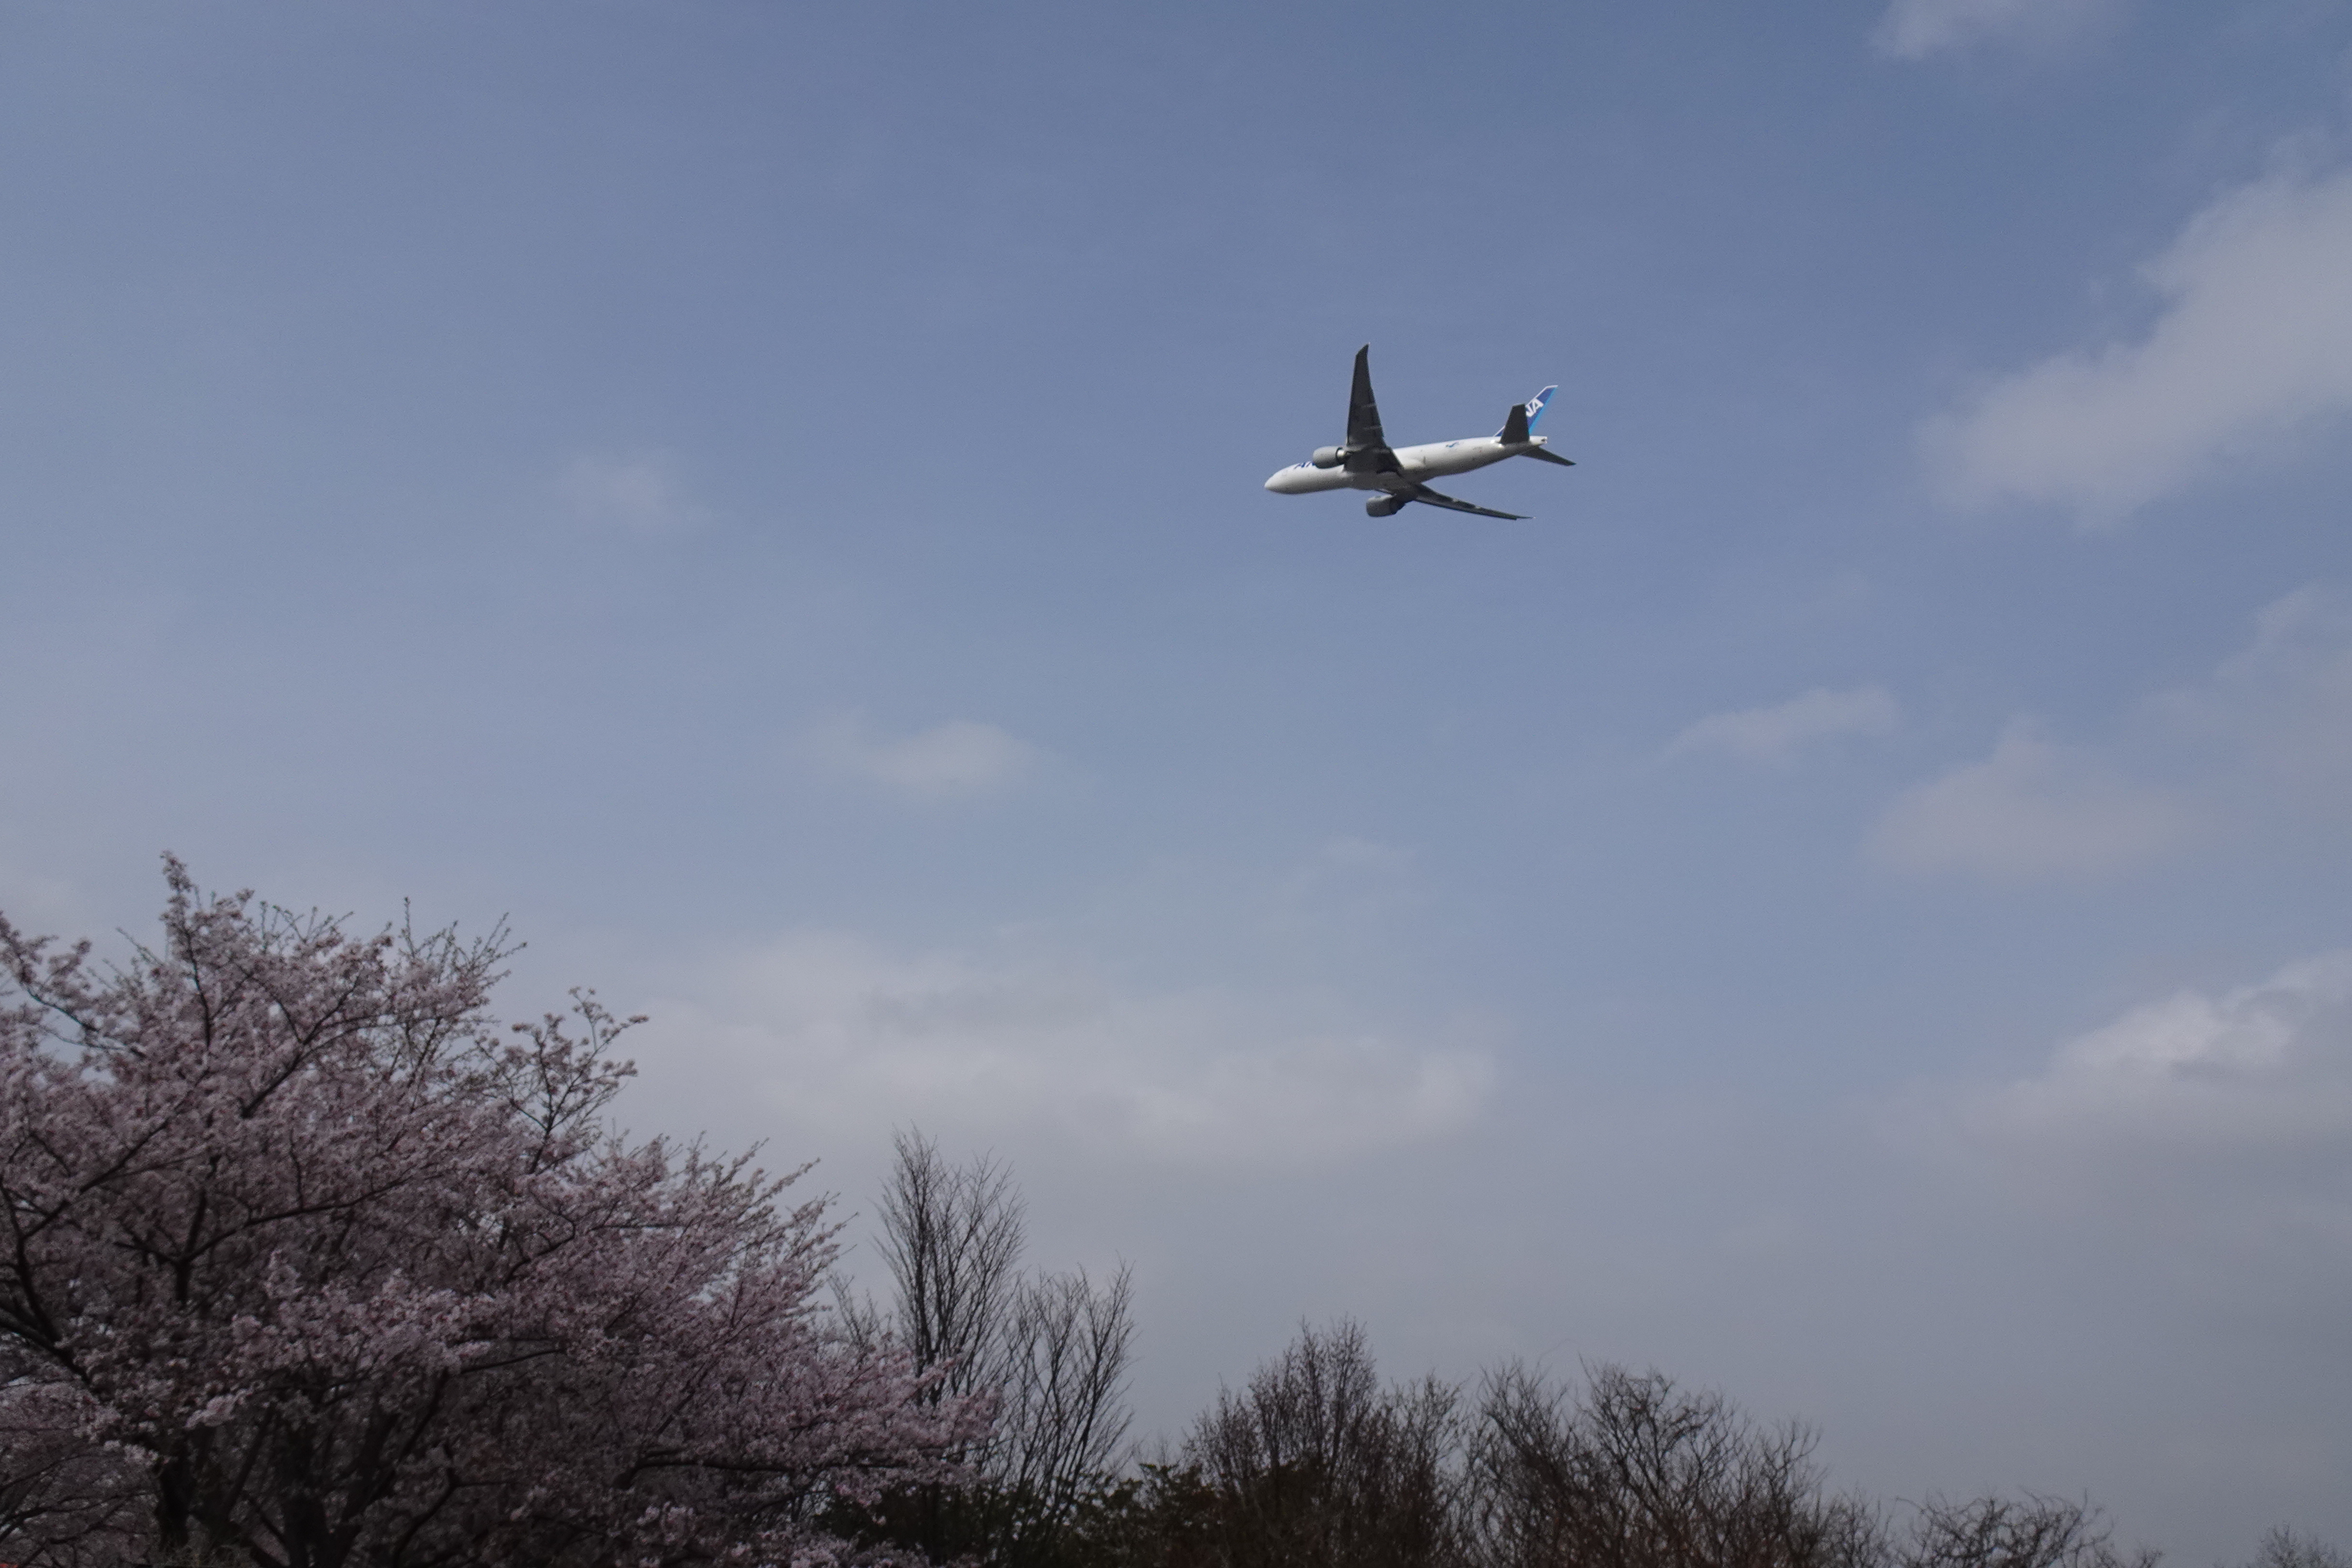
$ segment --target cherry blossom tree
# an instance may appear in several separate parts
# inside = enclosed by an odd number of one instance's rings
[[[836,1245],[822,1201],[786,1203],[792,1183],[695,1144],[625,1141],[604,1114],[631,1068],[612,1052],[626,1024],[579,992],[570,1013],[501,1030],[488,1006],[509,942],[398,929],[368,938],[237,895],[205,897],[173,859],[160,945],[113,969],[0,922],[0,957],[12,988],[0,1026],[0,1558],[27,1564],[177,1561],[294,1568],[832,1563],[850,1556],[822,1519],[892,1488],[956,1482],[955,1457],[986,1436],[987,1399],[940,1395],[894,1340],[856,1341],[819,1300]]]

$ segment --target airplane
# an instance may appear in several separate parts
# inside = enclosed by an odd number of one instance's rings
[[[1547,438],[1530,434],[1558,387],[1549,385],[1524,405],[1514,405],[1496,436],[1393,448],[1386,444],[1369,373],[1369,344],[1356,354],[1344,445],[1318,448],[1307,462],[1283,468],[1265,480],[1265,489],[1282,494],[1301,494],[1344,489],[1381,491],[1364,503],[1367,515],[1389,517],[1413,502],[1492,518],[1524,521],[1524,516],[1475,505],[1429,489],[1423,479],[1463,473],[1516,457],[1528,457],[1561,466],[1574,466],[1571,460],[1547,450]]]

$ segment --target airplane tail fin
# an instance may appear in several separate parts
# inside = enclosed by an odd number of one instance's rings
[[[1558,389],[1556,385],[1546,387],[1525,404],[1516,405],[1510,410],[1503,428],[1496,433],[1498,438],[1509,444],[1528,441],[1533,427],[1540,419],[1549,401]]]
[[[1549,385],[1525,404],[1514,406],[1509,412],[1503,428],[1497,432],[1497,438],[1507,446],[1521,446],[1527,448],[1517,455],[1533,458],[1560,466],[1574,466],[1573,461],[1534,444],[1536,438],[1531,436],[1532,427],[1539,419],[1558,387]]]

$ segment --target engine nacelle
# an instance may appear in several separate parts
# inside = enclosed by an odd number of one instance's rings
[[[1310,457],[1310,463],[1314,468],[1327,469],[1339,466],[1344,460],[1347,451],[1342,447],[1334,446],[1317,448]]]
[[[1407,502],[1405,498],[1393,495],[1384,495],[1366,500],[1364,509],[1367,514],[1373,517],[1385,517],[1397,514]]]

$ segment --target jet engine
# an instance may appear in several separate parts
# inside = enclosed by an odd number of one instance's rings
[[[1344,447],[1333,446],[1317,448],[1310,457],[1310,464],[1317,468],[1329,468],[1339,466],[1347,455]]]
[[[1373,517],[1383,517],[1394,515],[1407,503],[1406,498],[1394,495],[1385,495],[1368,500],[1365,503],[1365,512]]]

